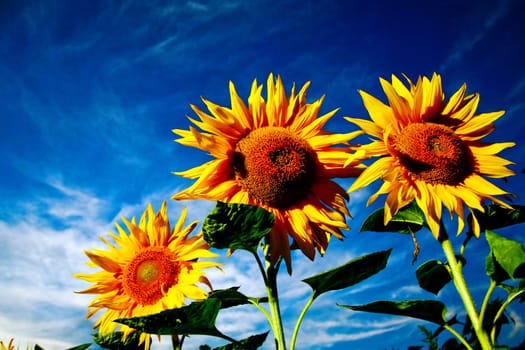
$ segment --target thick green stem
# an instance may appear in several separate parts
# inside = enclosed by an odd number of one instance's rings
[[[286,346],[284,332],[281,315],[279,303],[278,293],[277,286],[277,271],[274,266],[268,263],[267,270],[267,282],[266,289],[268,297],[268,301],[273,321],[273,326],[274,336],[276,344],[278,350],[286,350]]]
[[[296,322],[293,333],[290,346],[290,350],[294,350],[297,337],[302,321],[307,311],[312,304],[316,297],[315,293],[312,293],[309,299],[303,308]]]
[[[280,310],[277,289],[277,268],[268,264],[266,269],[265,269],[261,260],[255,251],[253,254],[256,260],[262,276],[265,286],[271,315],[261,306],[252,302],[265,316],[268,320],[273,333],[276,344],[276,348],[279,350],[286,350],[284,332]]]
[[[471,295],[463,276],[461,264],[457,261],[451,242],[445,234],[441,241],[441,245],[447,259],[452,280],[462,300],[473,328],[477,336],[482,349],[485,350],[492,350],[493,348],[487,334],[483,328]]]

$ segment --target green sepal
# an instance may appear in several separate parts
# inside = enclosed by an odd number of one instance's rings
[[[370,277],[385,268],[392,249],[389,250],[381,251],[369,254],[353,259],[342,265],[305,279],[302,281],[309,285],[313,290],[315,297],[332,290],[339,290],[356,284]]]
[[[513,205],[511,210],[494,204],[483,206],[485,212],[475,211],[475,215],[480,226],[480,231],[497,229],[525,222],[525,206],[519,205]],[[467,221],[471,226],[472,220],[472,214],[469,214]]]
[[[417,268],[416,272],[416,276],[420,287],[425,290],[437,295],[442,288],[451,281],[451,278],[447,268],[446,264],[440,261],[436,260],[431,260],[424,263]]]
[[[486,272],[491,278],[497,282],[501,282],[509,278],[513,279],[525,277],[525,248],[521,243],[501,236],[492,231],[488,230],[486,232],[486,238],[490,248],[490,251],[486,261]]]
[[[348,305],[337,305],[339,306],[356,311],[363,311],[368,312],[403,316],[420,319],[442,325],[446,325],[446,319],[445,317],[447,310],[445,306],[442,302],[433,300],[408,300],[404,301],[378,301],[363,305],[354,306]]]
[[[213,350],[255,350],[262,346],[266,339],[269,332],[264,332],[266,333],[257,334],[241,340],[235,343],[231,343],[226,345],[214,348]]]
[[[414,201],[399,210],[391,219],[387,225],[384,225],[384,208],[379,209],[370,214],[364,222],[360,230],[362,232],[366,231],[381,232],[395,232],[407,234],[412,232],[414,233],[427,226],[424,220],[423,213],[415,201]]]
[[[231,249],[240,249],[252,252],[256,252],[260,240],[270,232],[273,226],[275,218],[273,214],[260,207],[246,204],[217,202],[216,206],[207,216],[204,221],[202,230],[204,238],[212,247],[220,249],[228,248]]]
[[[98,333],[93,335],[93,341],[101,347],[105,349],[116,350],[136,350],[145,349],[145,342],[140,346],[138,345],[140,340],[140,332],[134,332],[129,335],[124,341],[123,338],[124,333],[120,331],[104,334]]]

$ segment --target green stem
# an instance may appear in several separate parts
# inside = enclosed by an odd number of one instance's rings
[[[473,350],[473,349],[470,345],[465,339],[465,338],[461,336],[458,332],[449,325],[447,324],[446,323],[443,327],[451,333],[464,345],[467,350]]]
[[[260,304],[250,301],[264,314],[268,321],[272,330],[276,344],[278,350],[286,350],[285,340],[279,304],[277,289],[277,270],[272,266],[269,263],[266,270],[261,260],[257,253],[253,251],[253,254],[256,260],[262,276],[265,285],[271,316]]]
[[[483,300],[479,316],[479,321],[483,326],[483,323],[487,307],[490,300],[490,298],[497,285],[495,281],[491,279],[489,287]]]
[[[172,335],[171,338],[172,342],[172,346],[173,350],[181,350],[182,348],[182,342],[177,335]]]
[[[312,304],[315,299],[316,295],[312,291],[312,293],[309,299],[303,308],[296,322],[293,333],[291,341],[290,350],[294,350],[295,348],[296,339],[299,331],[300,326],[305,315],[307,311]]]
[[[248,298],[248,301],[258,309],[265,317],[272,328],[273,331],[273,322],[271,317],[267,310],[260,304],[259,303],[258,301],[251,298]]]
[[[447,259],[451,276],[454,284],[462,300],[467,312],[469,318],[483,350],[492,350],[493,348],[487,334],[483,328],[471,295],[463,276],[461,264],[457,261],[454,250],[448,237],[445,233],[441,235],[441,245]]]
[[[268,301],[273,321],[274,336],[278,350],[286,350],[286,346],[284,332],[281,315],[279,303],[278,293],[277,286],[277,270],[270,264],[268,264],[267,268],[268,284],[266,285],[266,289],[268,297]]]
[[[495,317],[493,322],[493,326],[491,332],[491,339],[494,344],[495,342],[497,321],[502,315],[504,311],[514,300],[520,296],[520,295],[525,293],[525,291],[521,291],[519,292],[509,296],[509,298],[502,304]]]

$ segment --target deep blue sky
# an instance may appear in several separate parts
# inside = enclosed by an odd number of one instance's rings
[[[346,115],[368,118],[356,89],[362,89],[383,99],[378,78],[404,73],[416,81],[418,75],[441,74],[448,97],[466,81],[469,92],[481,92],[480,113],[506,109],[489,141],[515,141],[518,145],[502,154],[517,163],[512,167],[519,175],[496,183],[521,197],[525,192],[523,175],[525,92],[525,4],[521,1],[275,1],[26,1],[0,0],[0,8],[0,206],[0,340],[14,337],[23,342],[38,342],[47,349],[58,349],[89,341],[91,321],[83,320],[89,299],[72,293],[87,286],[70,275],[85,270],[82,250],[101,245],[95,236],[106,233],[120,216],[140,215],[148,201],[156,207],[190,182],[170,174],[196,165],[209,158],[203,153],[175,144],[171,128],[188,128],[189,103],[201,106],[200,95],[220,104],[229,104],[228,81],[233,80],[241,97],[247,98],[253,78],[264,83],[270,72],[281,75],[288,91],[294,82],[299,86],[311,80],[308,98],[314,100],[326,93],[323,111],[342,108],[327,126],[332,131],[350,131],[354,127],[342,119]],[[368,211],[364,208],[369,191],[354,193],[349,206],[354,217],[344,242],[333,242],[326,256],[312,263],[298,255],[294,261],[294,277],[282,276],[285,319],[290,329],[308,289],[300,279],[366,253],[395,247],[387,270],[352,290],[324,295],[315,303],[304,324],[301,349],[399,348],[421,343],[420,322],[396,317],[360,314],[336,308],[334,303],[355,304],[381,299],[432,298],[431,294],[418,289],[411,260],[413,246],[409,237],[391,234],[357,233]],[[256,295],[263,290],[252,282],[253,263],[241,253],[228,261],[224,274],[214,272],[211,279],[217,288],[241,285],[243,292]],[[242,337],[268,328],[251,308],[225,315],[221,323],[223,331]],[[482,266],[486,245],[483,238],[470,246],[468,272],[475,272],[477,277],[468,277],[478,301],[486,281]],[[186,204],[192,219],[202,219],[213,203],[168,201],[173,219]],[[419,235],[422,252],[418,262],[441,257],[437,244],[426,231]],[[525,333],[523,308],[510,308],[518,326],[516,333],[504,333],[503,342],[517,342]],[[438,297],[453,304],[452,312],[462,311],[454,290],[448,287]],[[522,226],[500,232],[523,242]]]

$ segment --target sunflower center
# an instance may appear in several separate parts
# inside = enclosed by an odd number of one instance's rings
[[[443,125],[432,123],[413,123],[404,128],[394,141],[395,148],[399,153],[400,162],[417,178],[435,184],[457,185],[473,172],[473,161],[472,156],[468,148],[457,134],[450,128]]]
[[[254,130],[237,143],[233,159],[233,171],[236,179],[242,188],[258,201],[269,206],[282,209],[287,207],[306,197],[316,176],[317,162],[316,153],[306,141],[284,128],[280,127],[262,127]]]
[[[180,267],[178,262],[174,260],[171,252],[167,248],[159,247],[150,247],[138,253],[125,268],[123,275],[123,287],[126,293],[138,303],[142,305],[149,305],[154,304],[162,298],[172,286],[177,284]]]

